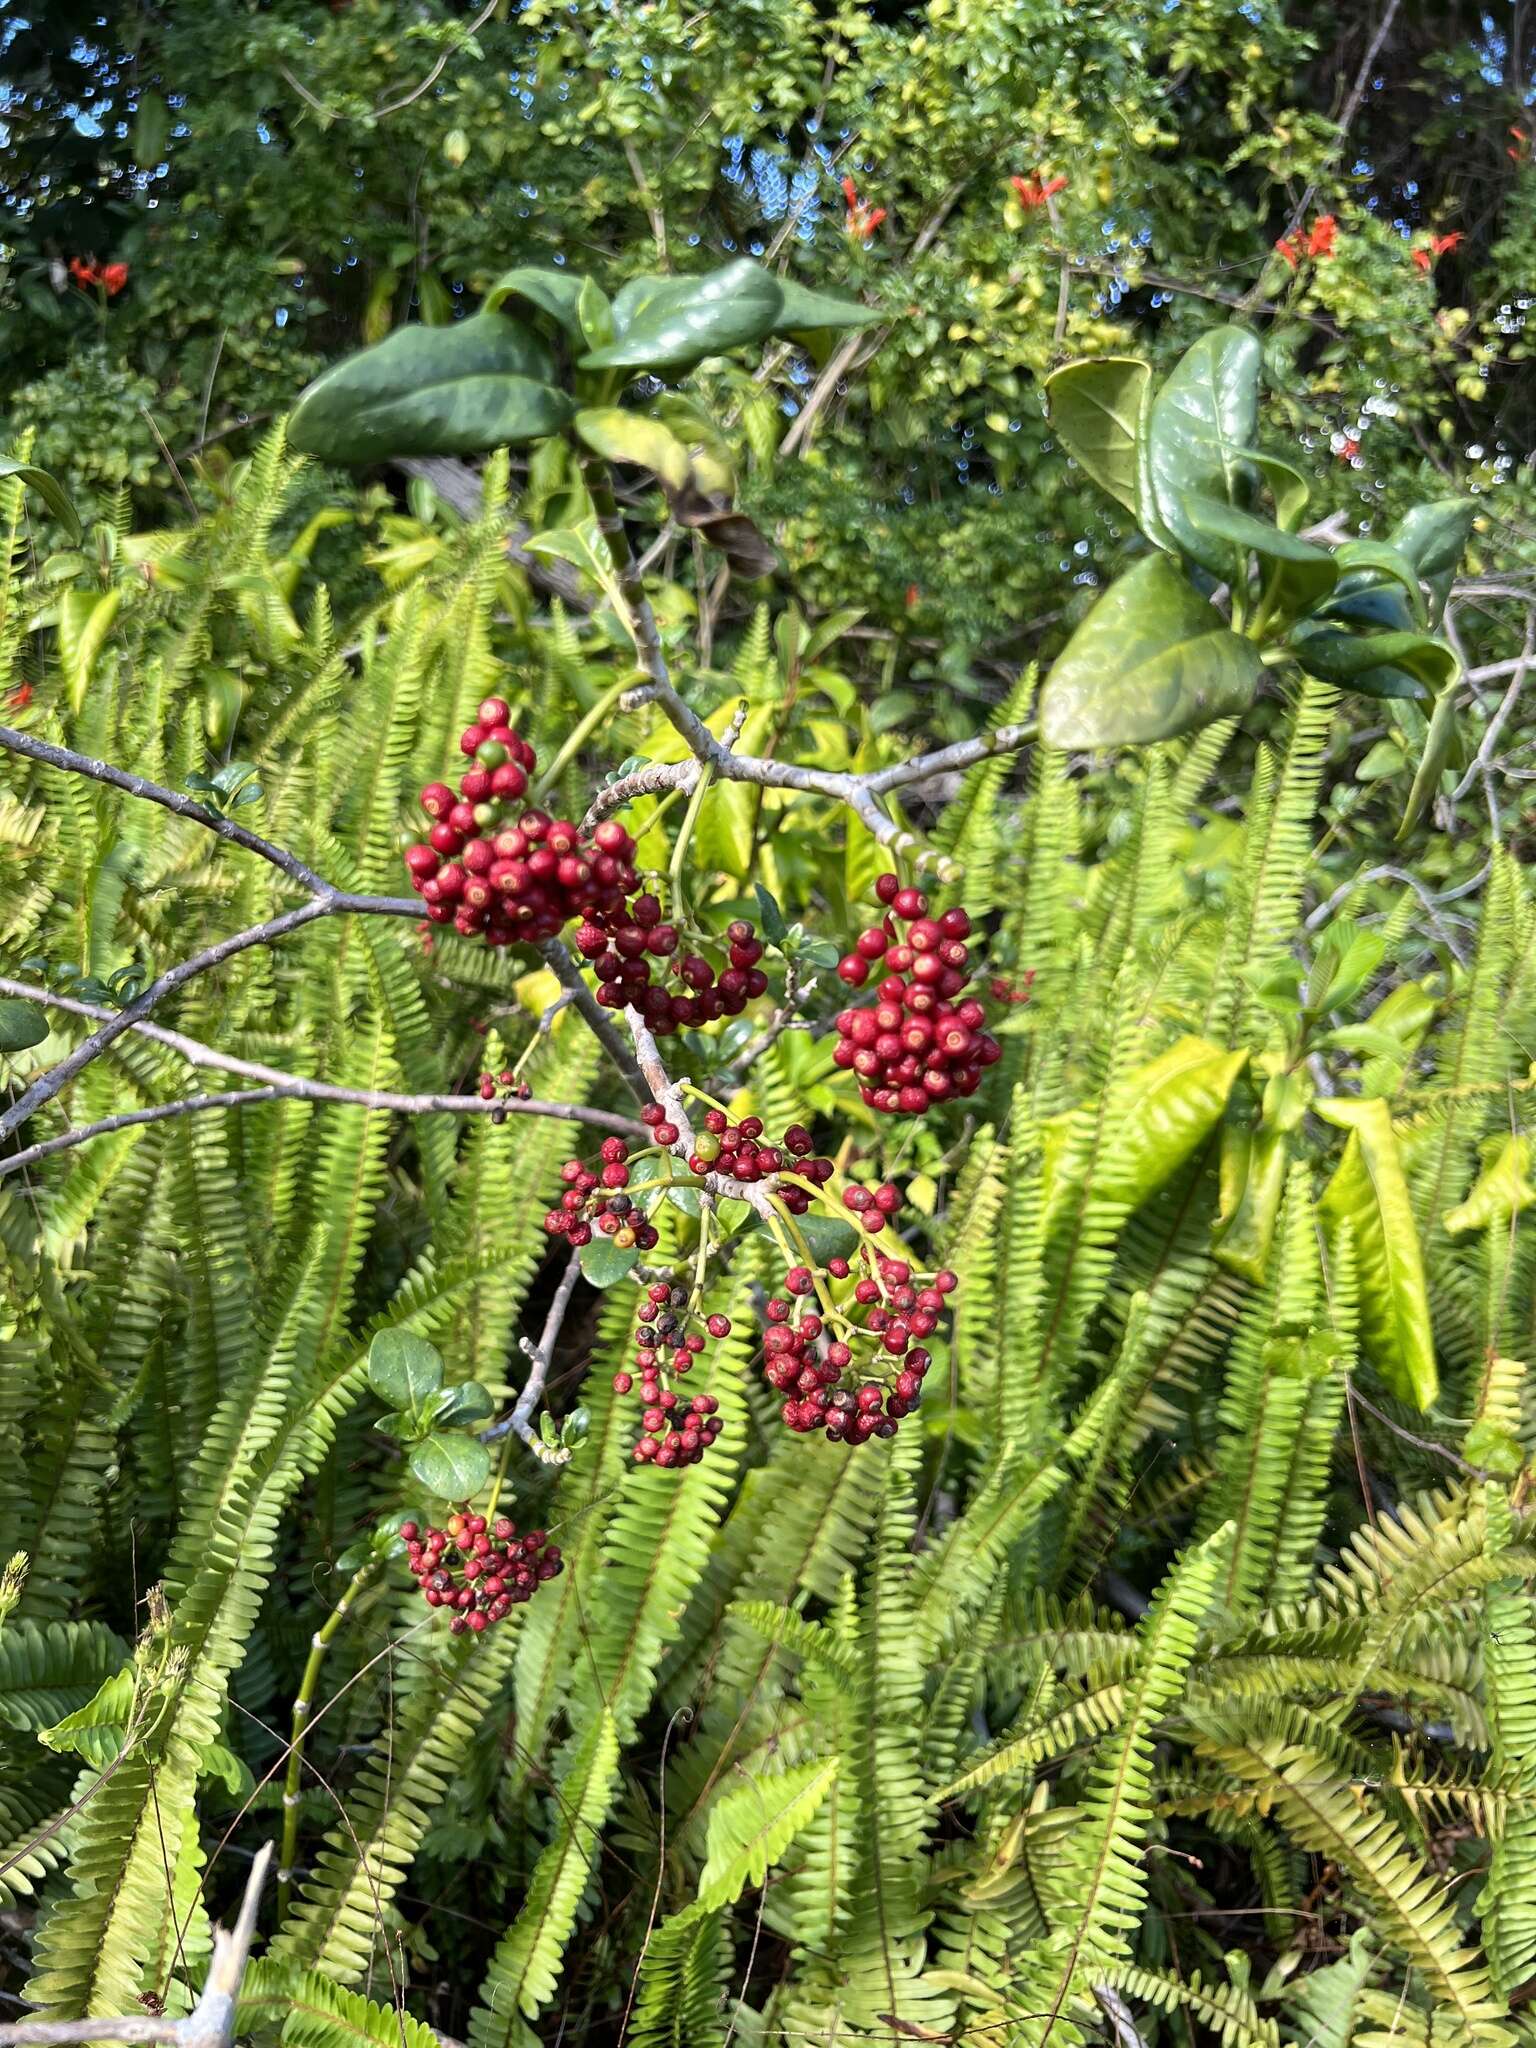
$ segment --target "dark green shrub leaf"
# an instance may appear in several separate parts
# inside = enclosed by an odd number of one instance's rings
[[[1290,644],[1300,664],[1318,679],[1374,697],[1423,697],[1449,683],[1458,671],[1454,651],[1445,643],[1416,632],[1402,631],[1363,636],[1329,628],[1312,628],[1293,636]]]
[[[1414,619],[1422,629],[1427,620],[1427,611],[1417,572],[1411,560],[1397,548],[1385,543],[1363,540],[1343,544],[1334,552],[1340,571],[1369,578],[1377,583],[1393,583],[1403,591]]]
[[[368,1353],[367,1378],[372,1389],[392,1407],[403,1410],[418,1406],[436,1392],[442,1384],[443,1370],[441,1355],[429,1341],[402,1329],[386,1329],[375,1334]]]
[[[1048,377],[1045,384],[1051,421],[1062,443],[1091,479],[1135,516],[1139,509],[1137,444],[1152,377],[1148,365],[1135,357],[1102,357],[1069,364]]]
[[[580,368],[685,369],[708,357],[757,342],[773,332],[784,301],[778,282],[769,273],[744,258],[702,276],[674,278],[643,276],[626,283],[613,303],[616,341],[581,358]]]
[[[582,1275],[590,1285],[602,1289],[613,1286],[630,1272],[639,1259],[638,1250],[633,1247],[621,1249],[608,1237],[599,1233],[578,1249]]]
[[[1461,559],[1477,509],[1474,501],[1465,497],[1428,502],[1411,508],[1390,536],[1391,545],[1409,561],[1418,576],[1426,580],[1454,572]]]
[[[447,1501],[469,1500],[485,1483],[490,1473],[491,1459],[486,1446],[472,1436],[432,1434],[414,1447],[408,1461],[410,1472],[429,1492]]]
[[[43,1010],[36,1004],[20,999],[0,999],[0,1055],[28,1049],[42,1042],[49,1036],[50,1026]]]
[[[517,307],[529,307],[553,320],[575,341],[583,338],[581,303],[586,288],[599,289],[581,274],[550,266],[518,266],[504,273],[489,290],[482,307],[482,313],[497,312],[510,301]]]
[[[1248,709],[1263,667],[1256,647],[1234,632],[1167,559],[1159,554],[1136,564],[1098,600],[1053,666],[1040,698],[1041,733],[1057,748],[1095,748],[1168,739]]]
[[[494,1414],[495,1404],[488,1390],[477,1381],[469,1381],[443,1390],[434,1406],[433,1421],[435,1427],[473,1428],[485,1423]]]
[[[380,343],[334,365],[302,393],[288,425],[293,448],[334,462],[361,463],[402,456],[469,455],[535,439],[559,430],[571,416],[572,402],[551,384],[555,366],[546,343],[531,329],[499,313],[483,313],[441,329],[415,325],[397,330]]]
[[[812,290],[790,279],[776,279],[783,303],[771,331],[783,335],[856,328],[874,324],[884,317],[879,310],[850,300]]]

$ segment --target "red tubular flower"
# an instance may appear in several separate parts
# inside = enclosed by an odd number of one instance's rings
[[[1351,462],[1360,454],[1360,444],[1357,438],[1351,436],[1344,439],[1337,453],[1339,461],[1347,463]]]
[[[1456,231],[1434,237],[1432,243],[1433,253],[1435,257],[1455,250],[1465,238],[1462,232]]]
[[[1422,273],[1428,273],[1432,266],[1433,257],[1428,249],[1420,248],[1411,251],[1411,261],[1414,267]]]
[[[1029,177],[1011,176],[1010,183],[1022,206],[1028,211],[1036,210],[1046,205],[1050,198],[1068,187],[1067,177],[1060,175],[1044,180],[1038,173]]]
[[[109,296],[114,296],[124,288],[129,278],[129,267],[125,262],[106,265],[100,272],[100,281]]]
[[[70,275],[83,290],[100,283],[100,274],[96,266],[78,257],[71,260],[68,267]]]
[[[1306,253],[1313,258],[1330,257],[1334,254],[1337,235],[1337,218],[1330,213],[1317,217],[1307,238]]]
[[[1276,241],[1274,246],[1276,251],[1293,271],[1297,270],[1300,254],[1298,245],[1299,237],[1294,233]]]
[[[872,207],[859,196],[855,182],[851,177],[845,177],[841,183],[847,205],[846,230],[867,242],[887,217],[885,208]]]
[[[13,688],[9,694],[9,705],[14,710],[23,710],[31,703],[34,693],[33,685],[29,682],[23,682]]]

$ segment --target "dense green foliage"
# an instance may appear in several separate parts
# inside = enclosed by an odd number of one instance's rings
[[[702,1306],[732,1323],[700,1370],[725,1429],[698,1466],[647,1470],[613,1381],[641,1334],[634,1287],[578,1285],[554,1344],[539,1449],[472,1433],[513,1408],[565,1266],[542,1227],[565,1157],[598,1136],[537,1115],[414,1114],[294,1097],[156,1118],[195,1092],[295,1075],[349,1092],[456,1095],[514,1065],[540,1099],[633,1115],[622,1078],[542,960],[393,915],[323,916],[192,978],[107,1050],[0,1146],[0,1590],[0,1985],[47,2020],[189,2009],[260,1846],[282,1843],[238,2017],[259,2048],[881,2041],[1249,2048],[1520,2048],[1536,1966],[1536,1431],[1532,1136],[1536,899],[1521,861],[1527,612],[1521,292],[1533,241],[1520,24],[1389,6],[1385,40],[1319,6],[1118,0],[463,9],[210,0],[192,10],[50,10],[10,36],[13,236],[0,293],[12,459],[0,467],[0,693],[17,730],[199,799],[200,819],[9,751],[0,799],[0,1057],[7,1104],[166,969],[301,902],[290,876],[207,829],[215,814],[252,828],[343,889],[399,896],[402,835],[488,690],[505,695],[569,818],[624,764],[685,762],[686,740],[643,691],[604,532],[610,462],[678,691],[745,754],[861,774],[1005,724],[1029,737],[887,802],[1010,993],[981,1092],[922,1119],[876,1116],[832,1059],[833,975],[888,857],[857,814],[825,793],[727,780],[625,807],[646,870],[707,936],[772,904],[771,996],[800,990],[789,1030],[752,1017],[669,1041],[669,1058],[735,1115],[809,1124],[852,1180],[901,1182],[913,1261],[961,1276],[920,1412],[859,1450],[782,1428],[757,1324],[783,1263],[748,1229],[709,1265]],[[398,1521],[483,1488],[496,1457],[519,1525],[550,1531],[567,1568],[485,1636],[451,1637],[402,1567]],[[747,254],[755,308],[710,356],[647,320],[651,272],[707,272]],[[693,1270],[700,1201],[653,1194],[657,1265]],[[448,347],[474,359],[475,422],[418,371]],[[1239,362],[1236,410],[1189,404],[1194,378]],[[502,442],[481,473],[388,466]],[[1143,386],[1181,414],[1137,452]],[[17,1169],[15,1152],[124,1118]]]

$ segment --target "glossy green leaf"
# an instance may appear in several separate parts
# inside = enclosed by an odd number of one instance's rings
[[[1045,384],[1051,422],[1062,444],[1094,482],[1134,515],[1139,512],[1138,442],[1151,379],[1150,367],[1138,358],[1101,357],[1068,364],[1048,377]]]
[[[1343,544],[1334,552],[1340,571],[1395,585],[1403,591],[1413,617],[1422,628],[1427,623],[1427,611],[1419,579],[1412,561],[1398,549],[1386,543],[1363,540]]]
[[[1311,607],[1332,589],[1338,573],[1336,556],[1271,522],[1220,500],[1196,494],[1185,498],[1182,511],[1192,528],[1215,543],[1227,543],[1241,557],[1255,553],[1262,563],[1279,568],[1291,605]]]
[[[444,1389],[439,1395],[434,1407],[433,1422],[435,1427],[475,1428],[487,1422],[495,1411],[495,1404],[488,1390],[478,1382],[472,1380]]]
[[[1446,685],[1457,673],[1456,655],[1447,644],[1415,631],[1357,635],[1332,627],[1313,627],[1293,635],[1290,644],[1300,665],[1319,679],[1367,695],[1379,697],[1421,697]]]
[[[1396,837],[1399,842],[1408,837],[1428,809],[1440,787],[1441,779],[1451,762],[1458,738],[1455,688],[1447,687],[1436,697],[1419,763]]]
[[[593,1287],[605,1289],[614,1285],[628,1274],[638,1261],[639,1253],[635,1247],[620,1248],[606,1235],[598,1233],[579,1249],[578,1256],[583,1277]]]
[[[528,307],[554,321],[575,341],[583,338],[581,304],[584,292],[598,289],[593,281],[580,274],[556,267],[525,265],[509,269],[492,285],[483,302],[482,313],[496,312],[509,303],[517,308]]]
[[[832,1256],[851,1258],[861,1241],[861,1234],[856,1227],[832,1216],[813,1211],[795,1220],[794,1229],[798,1239],[803,1240],[817,1266],[823,1266]],[[767,1233],[768,1228],[756,1211],[751,1211],[749,1228]],[[797,1253],[800,1244],[792,1237]]]
[[[376,1333],[368,1352],[367,1377],[371,1389],[395,1409],[406,1410],[424,1402],[442,1386],[443,1364],[439,1351],[426,1340],[406,1330],[391,1328]]]
[[[1277,522],[1286,532],[1294,532],[1299,526],[1310,496],[1309,484],[1299,469],[1289,462],[1262,450],[1250,448],[1243,451],[1243,460],[1254,468],[1270,492],[1275,508]]]
[[[575,433],[588,447],[608,461],[633,464],[651,471],[672,490],[683,490],[689,479],[689,450],[660,422],[618,407],[585,408],[576,414],[572,423]]]
[[[491,1460],[489,1449],[475,1437],[455,1434],[433,1434],[412,1448],[408,1461],[409,1471],[430,1493],[446,1501],[467,1501],[483,1487],[489,1475]]]
[[[842,330],[873,325],[885,317],[880,310],[841,297],[812,290],[788,278],[776,279],[783,303],[771,331],[780,335]]]
[[[1390,536],[1391,545],[1410,562],[1418,576],[1427,580],[1454,572],[1461,560],[1477,509],[1475,501],[1465,497],[1428,502],[1411,508]]]
[[[1138,563],[1106,591],[1085,618],[1051,670],[1040,699],[1041,731],[1048,744],[1060,748],[1094,748],[1166,740],[1249,708],[1263,667],[1256,646],[1233,632],[1169,560],[1158,554]]]
[[[614,302],[615,342],[581,357],[580,368],[687,369],[705,358],[758,342],[774,331],[784,300],[777,279],[749,260],[741,259],[701,276],[631,279]]]
[[[1212,574],[1227,578],[1236,552],[1231,543],[1199,529],[1186,513],[1187,500],[1210,497],[1235,505],[1242,493],[1245,452],[1254,442],[1257,424],[1260,347],[1254,334],[1228,325],[1208,331],[1188,349],[1152,401],[1147,426],[1147,467],[1153,507],[1181,550]]]
[[[538,438],[559,430],[571,416],[572,402],[551,383],[555,368],[547,344],[532,329],[499,313],[484,313],[445,327],[410,326],[397,330],[375,346],[336,363],[302,393],[288,425],[293,448],[335,462],[360,463],[406,456],[469,455]]]
[[[0,478],[17,477],[44,502],[51,514],[65,529],[73,540],[80,541],[82,530],[78,516],[70,499],[56,479],[47,471],[33,465],[0,456]]]
[[[1342,1160],[1321,1199],[1320,1210],[1331,1222],[1350,1226],[1357,1260],[1362,1344],[1367,1355],[1396,1397],[1426,1410],[1436,1398],[1438,1378],[1422,1255],[1397,1140],[1388,1105],[1383,1099],[1319,1098],[1313,1103],[1316,1115],[1349,1133]]]
[[[49,1036],[50,1026],[43,1010],[37,1004],[21,999],[0,999],[0,1056],[28,1049],[41,1043]]]

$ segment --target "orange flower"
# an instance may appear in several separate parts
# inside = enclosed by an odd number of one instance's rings
[[[920,588],[915,582],[906,586],[905,599],[906,608],[910,610],[915,608],[920,598]]]
[[[1422,273],[1427,273],[1431,270],[1433,260],[1430,250],[1422,248],[1411,251],[1411,261],[1414,267]]]
[[[100,274],[100,280],[109,297],[114,296],[124,288],[129,278],[129,266],[125,263],[114,263],[104,267]]]
[[[99,281],[99,273],[96,266],[78,257],[71,260],[68,267],[71,277],[83,289],[96,285]]]
[[[1511,160],[1518,163],[1526,160],[1530,153],[1530,136],[1524,128],[1517,124],[1510,126],[1507,132],[1513,140],[1505,152]]]
[[[1432,248],[1435,257],[1456,249],[1465,238],[1463,232],[1458,231],[1433,237]]]
[[[1067,188],[1068,180],[1062,175],[1044,180],[1038,173],[1031,177],[1016,176],[1010,177],[1010,183],[1022,206],[1028,211],[1040,209],[1058,192]]]
[[[1292,270],[1296,270],[1303,258],[1330,258],[1335,254],[1338,231],[1337,218],[1330,213],[1317,217],[1309,230],[1294,229],[1275,243],[1274,247]]]
[[[848,232],[867,242],[886,218],[886,209],[873,208],[860,198],[854,180],[846,176],[841,182],[847,206],[846,227]]]

